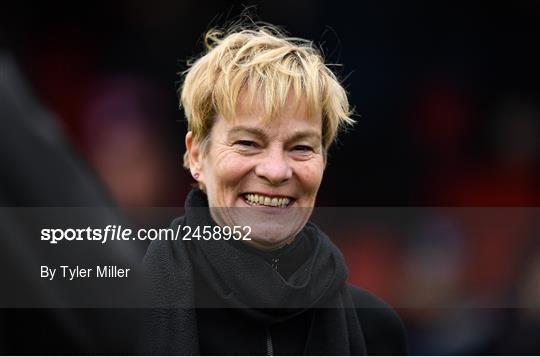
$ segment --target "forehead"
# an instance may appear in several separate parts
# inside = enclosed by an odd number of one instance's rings
[[[235,113],[231,117],[226,119],[221,116],[222,122],[229,129],[237,127],[255,127],[261,130],[274,132],[275,131],[292,133],[307,130],[321,134],[322,130],[322,115],[311,113],[304,99],[297,100],[293,95],[289,95],[281,110],[274,116],[269,116],[265,110],[265,106],[260,99],[248,100],[245,96],[238,99]]]

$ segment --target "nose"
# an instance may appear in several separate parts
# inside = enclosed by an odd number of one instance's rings
[[[269,183],[273,185],[279,185],[289,180],[292,176],[292,168],[287,160],[286,154],[280,148],[268,149],[266,154],[257,164],[255,168],[255,174]]]

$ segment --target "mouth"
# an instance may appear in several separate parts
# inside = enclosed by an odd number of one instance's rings
[[[248,205],[253,206],[282,208],[286,208],[293,204],[295,200],[291,197],[287,196],[271,196],[258,193],[245,193],[241,195],[243,199]]]

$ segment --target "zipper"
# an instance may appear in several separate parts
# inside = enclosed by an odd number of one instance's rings
[[[280,259],[280,256],[274,256],[271,260],[271,265],[273,269],[277,271],[277,269],[278,265],[277,265]]]
[[[266,328],[266,338],[267,356],[272,356],[274,355],[272,338],[270,332],[268,328]]]

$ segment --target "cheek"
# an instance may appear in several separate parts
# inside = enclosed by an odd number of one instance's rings
[[[321,183],[324,171],[324,163],[316,161],[312,162],[300,163],[297,168],[296,172],[303,189],[307,193],[312,194],[316,194]]]
[[[217,186],[221,186],[222,189],[228,186],[236,187],[241,180],[253,169],[253,163],[244,157],[239,157],[233,153],[229,155],[224,155],[208,166],[212,168],[213,175],[207,179],[209,179],[214,182]]]

